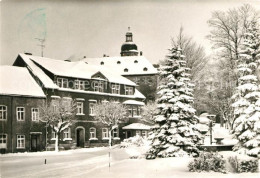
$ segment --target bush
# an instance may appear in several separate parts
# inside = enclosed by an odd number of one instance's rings
[[[234,172],[238,173],[247,172],[257,172],[258,168],[258,161],[257,159],[243,160],[239,160],[236,155],[235,157],[229,157],[228,160],[231,166],[234,171]]]
[[[136,135],[138,136],[131,137],[127,139],[125,139],[121,142],[120,147],[121,148],[126,148],[133,145],[140,147],[140,146],[144,146],[148,144],[148,141],[140,136]]]
[[[193,162],[189,163],[188,167],[190,172],[212,171],[226,173],[226,162],[223,157],[216,152],[217,153],[207,152],[201,152],[198,158],[195,158]]]

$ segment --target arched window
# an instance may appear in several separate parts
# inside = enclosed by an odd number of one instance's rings
[[[125,67],[124,72],[128,72],[128,69],[126,68]]]
[[[109,137],[108,128],[102,128],[102,139],[105,139]]]
[[[91,129],[90,127],[90,139],[96,138],[96,128],[92,127]]]
[[[117,61],[117,64],[121,64],[121,61]]]
[[[103,61],[99,64],[104,65],[104,62]]]
[[[138,63],[137,59],[136,61],[135,59],[134,63]]]
[[[143,71],[146,71],[149,70],[145,67],[144,69],[143,67]]]

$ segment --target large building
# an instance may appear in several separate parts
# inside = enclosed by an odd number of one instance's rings
[[[156,68],[144,57],[141,51],[139,53],[137,45],[133,41],[133,34],[130,30],[126,34],[126,38],[125,42],[121,45],[121,56],[113,57],[108,57],[105,55],[100,58],[85,58],[81,60],[87,63],[87,64],[103,66],[112,70],[116,73],[120,74],[125,77],[137,84],[136,88],[145,95],[147,101],[151,100],[153,102],[156,98],[156,91],[158,83],[158,72]]]
[[[19,54],[12,66],[1,66],[0,85],[0,153],[11,152],[39,151],[54,147],[55,138],[55,134],[50,127],[40,120],[40,109],[44,102],[53,103],[59,99],[71,99],[77,101],[77,107],[76,122],[63,132],[60,136],[60,146],[68,149],[78,147],[86,147],[108,145],[108,127],[95,120],[94,105],[99,102],[106,101],[113,101],[122,103],[127,106],[128,114],[126,122],[119,124],[112,134],[113,142],[117,143],[126,138],[136,135],[147,136],[150,126],[141,120],[141,110],[146,100],[146,95],[148,100],[154,100],[157,83],[157,71],[150,62],[137,51],[137,45],[133,44],[132,32],[127,32],[126,37],[126,41],[121,48],[121,57],[109,57],[90,59],[86,58],[75,62],[52,59],[44,57],[34,56],[30,54]]]

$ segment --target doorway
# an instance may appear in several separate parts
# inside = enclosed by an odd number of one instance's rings
[[[40,135],[32,134],[31,137],[31,151],[34,152],[40,151]]]
[[[85,145],[85,129],[83,127],[80,127],[76,128],[76,143],[77,147],[84,147]]]

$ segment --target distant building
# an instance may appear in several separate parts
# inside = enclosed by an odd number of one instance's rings
[[[139,54],[137,45],[133,41],[133,35],[129,27],[129,31],[126,34],[126,41],[122,44],[121,49],[121,56],[115,57],[108,57],[105,55],[101,58],[85,58],[81,59],[88,64],[93,65],[98,65],[103,66],[110,69],[110,70],[123,76],[136,83],[137,84],[136,88],[145,96],[147,101],[150,100],[154,101],[156,97],[156,91],[158,83],[158,71],[143,55],[141,51]]]

